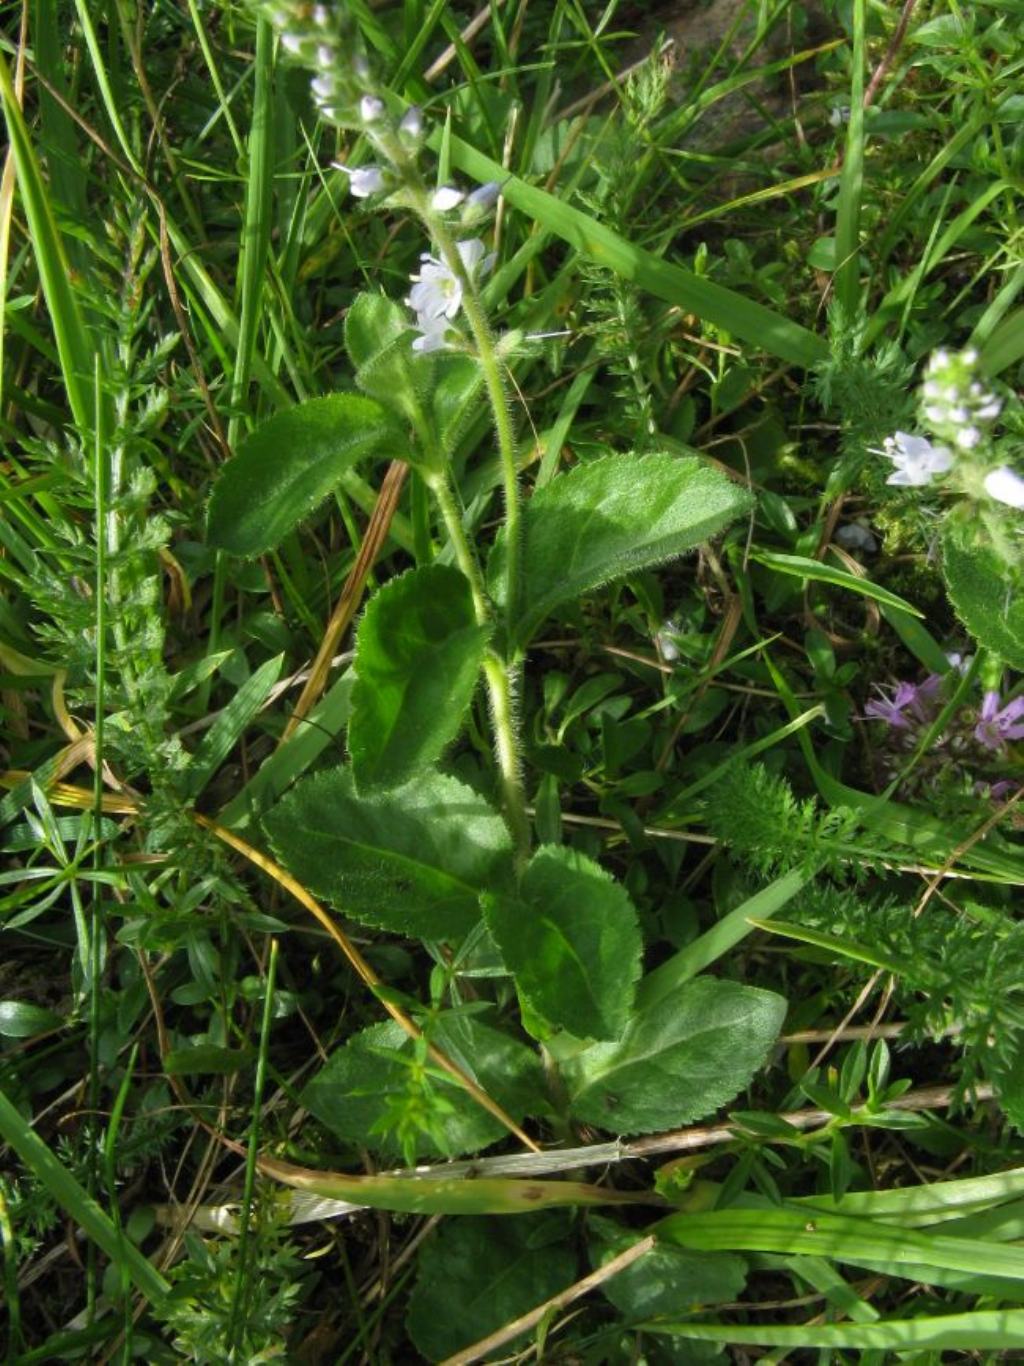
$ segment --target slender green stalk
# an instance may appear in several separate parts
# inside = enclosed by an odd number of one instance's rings
[[[249,1137],[243,1193],[239,1217],[238,1265],[229,1333],[229,1361],[235,1361],[238,1329],[249,1299],[246,1288],[249,1266],[248,1248],[252,1207],[254,1195],[260,1134],[260,1113],[267,1072],[267,1061],[273,1014],[274,991],[278,956],[278,941],[271,939],[266,979],[266,986],[252,1107],[252,1120]]]

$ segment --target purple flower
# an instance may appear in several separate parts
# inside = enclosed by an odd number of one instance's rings
[[[1016,697],[1000,709],[1000,694],[993,690],[985,693],[974,735],[978,743],[991,750],[1002,750],[1008,741],[1014,741],[1024,738],[1024,696]]]
[[[913,720],[924,720],[924,713],[920,703],[920,696],[922,689],[910,683],[900,682],[887,698],[883,689],[879,687],[880,698],[869,701],[865,707],[865,717],[869,719],[879,719],[898,729],[911,729],[911,719],[904,715],[909,708],[913,713]]]

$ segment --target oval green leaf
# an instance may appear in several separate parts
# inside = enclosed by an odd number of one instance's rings
[[[305,886],[357,920],[399,933],[428,938],[459,938],[479,922],[479,893],[506,888],[512,875],[512,847],[508,830],[498,813],[473,790],[449,776],[434,771],[394,791],[357,795],[350,770],[336,769],[301,780],[263,820],[279,858]]]
[[[619,1043],[594,1045],[563,1065],[572,1116],[615,1133],[633,1134],[667,1129],[702,1118],[736,1097],[765,1060],[784,1018],[787,1002],[775,993],[705,976],[660,999],[634,1017]]]
[[[534,494],[523,510],[520,600],[508,606],[511,643],[523,647],[552,610],[626,574],[652,567],[685,553],[724,529],[752,504],[749,495],[714,467],[694,457],[654,454],[646,456],[610,455],[560,475]],[[496,600],[503,601],[506,552],[504,538],[498,538],[487,567],[490,589]]]
[[[455,567],[433,564],[406,573],[390,581],[371,601],[356,632],[355,681],[348,740],[354,778],[360,789],[398,787],[416,772],[432,764],[457,734],[474,691],[491,628],[477,624],[469,581]]]
[[[947,520],[943,529],[942,546],[943,571],[949,596],[957,615],[977,641],[1014,668],[1024,671],[1024,594],[1011,567],[1005,564],[993,549],[976,543],[977,531],[968,525]]]
[[[484,897],[486,919],[520,994],[533,1012],[554,1027],[565,1029],[579,1038],[616,1039],[626,1026],[636,989],[642,946],[636,910],[624,888],[595,862],[576,850],[546,845],[537,851],[524,875],[517,897]]]
[[[208,514],[208,537],[212,546],[249,559],[274,548],[320,504],[337,485],[344,472],[366,456],[383,448],[393,457],[403,456],[405,443],[395,421],[380,404],[370,398],[353,394],[338,394],[310,400],[283,411],[263,422],[241,443],[235,456],[225,465],[214,487]]]

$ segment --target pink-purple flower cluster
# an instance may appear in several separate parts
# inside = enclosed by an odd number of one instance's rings
[[[939,712],[944,680],[942,675],[933,672],[919,684],[899,680],[891,689],[875,685],[878,696],[867,702],[864,709],[864,718],[882,721],[896,731],[914,731],[930,725]],[[1024,739],[1024,695],[1016,696],[1004,704],[998,690],[987,690],[975,717],[972,733],[974,740],[982,747],[994,753],[1004,754],[1008,743]]]

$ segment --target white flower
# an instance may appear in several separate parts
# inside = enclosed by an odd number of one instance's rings
[[[325,28],[329,25],[330,14],[327,6],[323,4],[314,4],[311,14],[311,20],[314,25],[320,28]]]
[[[998,417],[1003,403],[992,394],[982,396],[982,405],[975,409],[973,416],[977,420],[991,420]]]
[[[431,209],[440,212],[445,212],[455,207],[462,202],[464,196],[462,192],[451,186],[443,186],[436,189],[431,198]]]
[[[994,499],[1016,509],[1024,509],[1024,479],[1009,467],[1004,465],[989,472],[984,479],[984,487],[989,496]]]
[[[320,101],[333,99],[336,94],[338,88],[335,76],[327,74],[320,74],[313,78],[310,83],[311,90],[315,98]]]
[[[359,102],[360,116],[363,122],[369,124],[379,119],[384,112],[384,102],[374,95],[364,95]]]
[[[982,440],[982,433],[977,427],[971,426],[967,426],[958,431],[955,438],[956,443],[959,448],[967,450],[973,449]]]
[[[349,177],[349,188],[353,196],[357,198],[367,198],[385,189],[384,175],[381,169],[375,166],[368,166],[356,168],[350,168],[337,161],[332,163],[336,168],[345,172]]]
[[[419,274],[411,277],[414,283],[406,302],[418,314],[418,323],[421,328],[429,321],[443,317],[450,319],[455,317],[462,302],[462,284],[445,263],[428,254],[422,254]]]
[[[307,39],[302,35],[290,32],[286,32],[281,35],[280,40],[282,47],[291,54],[296,56],[301,55],[306,45]]]
[[[832,127],[837,128],[849,122],[850,118],[850,111],[849,106],[837,105],[832,107],[829,113],[829,122]]]
[[[406,302],[418,314],[418,326],[425,331],[427,322],[443,317],[450,319],[455,317],[462,303],[462,283],[446,263],[428,254],[422,254],[419,274],[411,277],[414,283]],[[471,279],[486,270],[493,261],[493,257],[488,257],[483,243],[478,238],[457,242],[457,249],[466,273]]]
[[[413,139],[419,139],[423,132],[423,120],[421,110],[416,106],[411,106],[406,112],[399,124],[399,132]]]
[[[330,44],[322,43],[317,46],[315,56],[316,65],[322,70],[327,71],[334,67],[336,59],[336,55],[334,47]]]
[[[897,431],[894,437],[885,438],[883,454],[894,463],[895,469],[886,482],[891,485],[910,486],[923,486],[929,484],[935,475],[945,473],[952,467],[954,458],[952,453],[947,447],[933,445],[925,438]]]
[[[428,353],[445,348],[449,327],[447,318],[442,315],[434,318],[428,318],[421,316],[418,320],[417,325],[421,330],[421,335],[414,339],[412,343],[413,352]]]

